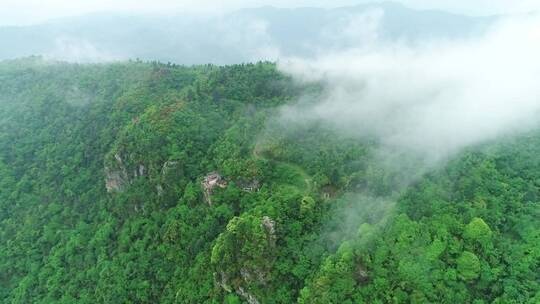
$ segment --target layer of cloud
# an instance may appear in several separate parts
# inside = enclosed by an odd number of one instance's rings
[[[48,58],[65,61],[80,63],[107,62],[111,62],[124,59],[121,56],[112,54],[110,52],[100,49],[87,40],[69,37],[58,37],[55,41],[55,48],[44,56]]]
[[[314,60],[298,59],[281,60],[280,68],[301,81],[321,81],[326,87],[323,99],[284,109],[285,117],[297,120],[319,120],[330,124],[353,136],[375,136],[388,148],[399,151],[413,151],[432,159],[440,159],[464,148],[512,132],[527,130],[538,125],[540,110],[540,86],[536,83],[540,76],[540,17],[523,17],[504,20],[482,37],[468,40],[428,42],[416,47],[404,46],[397,43],[373,44],[337,52],[329,52]]]

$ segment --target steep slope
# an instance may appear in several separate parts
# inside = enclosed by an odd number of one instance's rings
[[[7,303],[362,303],[448,302],[479,303],[536,303],[539,299],[539,163],[540,136],[534,133],[476,147],[406,187],[397,187],[409,172],[390,171],[374,157],[378,143],[372,139],[359,142],[317,123],[291,126],[279,119],[280,106],[294,103],[302,93],[321,94],[321,87],[296,85],[269,62],[221,67],[208,65],[191,67],[139,62],[91,65],[75,65],[30,58],[0,63],[0,302]],[[413,169],[415,161],[402,159]]]

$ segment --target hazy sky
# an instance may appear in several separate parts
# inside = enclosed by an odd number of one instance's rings
[[[221,1],[215,0],[0,0],[0,25],[16,25],[38,23],[48,19],[70,16],[102,11],[114,11],[131,14],[172,12],[191,11],[209,11],[217,12],[237,9],[244,7],[252,7],[268,5],[280,7],[295,7],[304,6],[327,7],[350,5],[369,2],[376,2],[376,0],[268,0],[225,0]],[[519,12],[534,10],[540,7],[539,0],[521,0],[517,1],[505,0],[396,0],[396,1],[415,8],[434,8],[469,14],[485,14]]]

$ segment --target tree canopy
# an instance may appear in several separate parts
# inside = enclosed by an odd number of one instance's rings
[[[0,303],[427,303],[540,303],[540,132],[534,132],[497,140],[462,152],[448,162],[399,188],[409,171],[390,170],[376,159],[377,140],[355,140],[317,122],[288,125],[278,120],[281,106],[292,104],[304,94],[320,95],[321,86],[297,84],[268,62],[220,67],[209,65],[189,67],[140,61],[106,64],[83,65],[52,62],[37,58],[0,62]],[[414,168],[415,160],[401,159],[407,167]]]

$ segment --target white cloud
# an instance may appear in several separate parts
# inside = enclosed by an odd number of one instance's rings
[[[292,59],[281,61],[280,68],[303,81],[322,81],[326,87],[325,97],[314,103],[284,109],[284,116],[294,119],[322,120],[352,135],[361,136],[376,136],[388,148],[403,151],[415,151],[432,159],[447,156],[467,146],[482,142],[510,132],[527,130],[537,125],[540,108],[540,86],[536,83],[540,76],[540,19],[535,17],[507,20],[497,25],[483,37],[470,40],[426,43],[416,47],[407,47],[397,44],[379,44],[326,54],[314,60]]]
[[[101,50],[90,42],[85,40],[71,37],[58,37],[55,42],[55,48],[44,56],[48,58],[72,62],[82,63],[105,62],[117,61],[123,59],[121,56],[112,54],[109,52]]]

